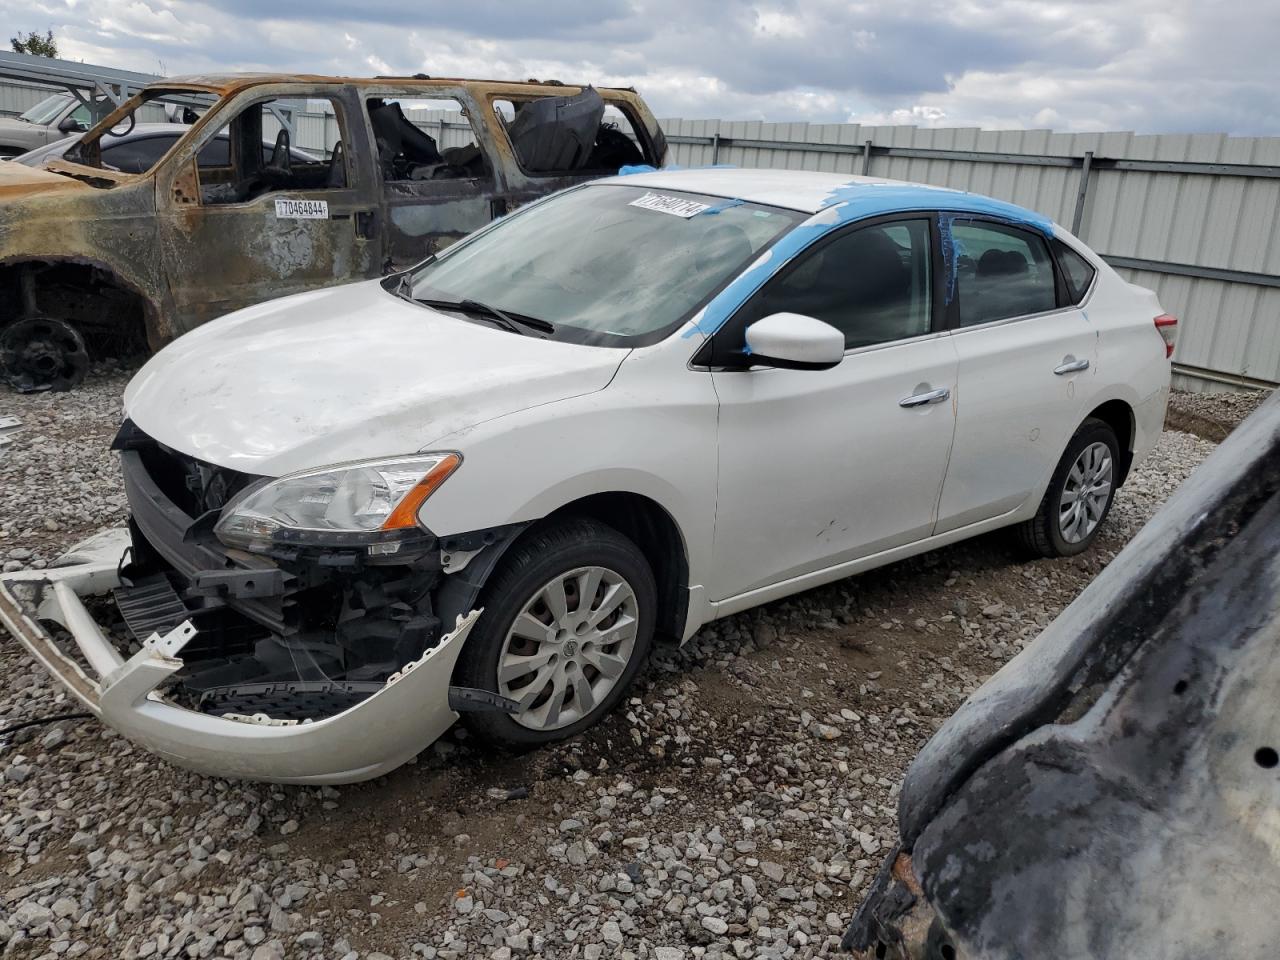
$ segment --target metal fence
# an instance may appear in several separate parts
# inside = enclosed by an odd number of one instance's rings
[[[677,163],[692,166],[719,163],[741,166],[832,171],[917,181],[973,191],[1012,201],[1054,217],[1107,259],[1128,280],[1156,290],[1164,307],[1181,319],[1176,357],[1177,385],[1191,389],[1274,386],[1280,381],[1280,138],[1237,138],[1220,135],[1055,134],[1048,131],[991,131],[840,124],[734,122],[669,119],[661,121]]]
[[[17,116],[58,90],[51,87],[13,81],[0,82],[0,116]]]

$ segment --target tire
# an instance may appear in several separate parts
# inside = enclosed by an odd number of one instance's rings
[[[464,713],[464,723],[482,741],[508,749],[526,749],[571,738],[596,723],[619,703],[644,664],[652,643],[657,613],[657,592],[653,573],[638,546],[613,528],[593,520],[573,518],[533,531],[510,549],[484,587],[479,603],[485,609],[461,653],[454,674],[456,684],[492,691],[523,702],[524,709],[516,715],[493,711]],[[590,607],[581,606],[588,589],[593,589]],[[595,626],[589,621],[602,612],[606,614]],[[499,662],[506,666],[506,677],[499,678]],[[564,613],[559,619],[553,606],[557,604]],[[591,701],[584,713],[581,705],[584,699]]]
[[[1016,528],[1019,539],[1027,551],[1035,556],[1050,558],[1079,555],[1092,545],[1110,511],[1116,489],[1119,469],[1119,444],[1114,430],[1105,422],[1090,417],[1074,434],[1056,468],[1036,515]],[[1075,511],[1071,513],[1073,491],[1084,481],[1095,495],[1080,499]],[[1099,488],[1104,478],[1108,485],[1104,496]],[[1079,460],[1081,469],[1073,474]]]

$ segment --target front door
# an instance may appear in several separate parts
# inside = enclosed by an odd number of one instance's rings
[[[226,122],[212,122],[197,139],[185,145],[157,177],[157,203],[161,226],[162,254],[172,296],[173,334],[242,307],[302,291],[380,275],[382,261],[376,197],[364,124],[351,122],[353,97],[336,90],[256,88],[224,107]],[[307,100],[326,101],[334,115],[337,138],[323,150],[298,148],[279,119],[282,106],[295,106]]]
[[[938,533],[1009,514],[1039,495],[1084,415],[1095,373],[1097,330],[1077,306],[1064,306],[1046,243],[1040,235],[1000,223],[958,221],[951,227],[958,254],[954,287],[957,327],[952,334],[959,361],[956,439],[940,505]]]
[[[851,227],[818,244],[771,280],[713,339],[713,379],[720,403],[718,492],[712,598],[717,601],[926,538],[933,532],[938,500],[952,444],[957,363],[954,346],[934,312],[936,274],[929,218],[884,221]],[[728,359],[741,349],[744,329],[755,320],[780,311],[819,317],[845,333],[847,353],[839,365],[823,372],[733,365]]]

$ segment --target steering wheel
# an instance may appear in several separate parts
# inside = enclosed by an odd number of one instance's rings
[[[133,130],[136,124],[136,110],[127,115],[117,126],[113,127],[108,131],[112,136],[119,137],[124,137],[129,135]],[[119,129],[120,124],[128,124],[123,130]]]

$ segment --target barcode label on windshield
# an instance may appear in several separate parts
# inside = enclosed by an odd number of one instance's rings
[[[678,197],[648,192],[641,197],[632,201],[629,205],[665,213],[684,218],[690,218],[708,209],[710,205]]]

